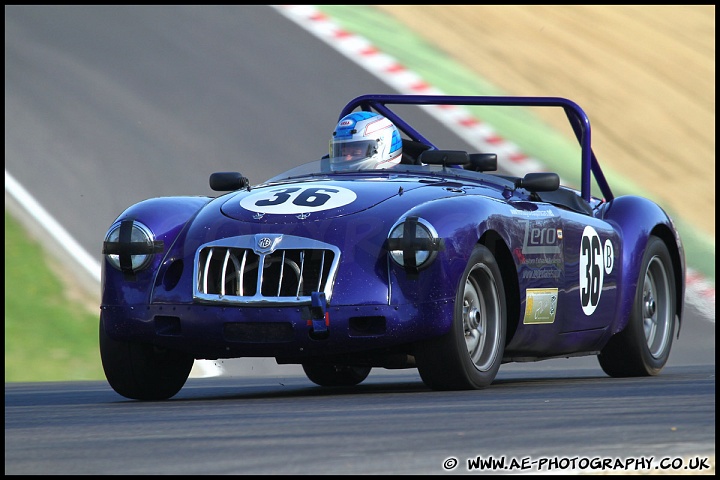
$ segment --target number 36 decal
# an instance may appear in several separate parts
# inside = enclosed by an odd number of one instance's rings
[[[590,226],[585,226],[580,246],[579,274],[580,296],[581,303],[584,313],[589,316],[593,314],[599,302],[603,286],[604,274],[609,274],[612,270],[614,262],[614,249],[608,238],[602,246],[598,233]]]
[[[240,205],[244,208],[251,211],[269,214],[292,214],[309,213],[341,207],[354,201],[357,197],[354,191],[342,187],[318,185],[304,187],[283,187],[263,189],[247,196],[241,200]]]

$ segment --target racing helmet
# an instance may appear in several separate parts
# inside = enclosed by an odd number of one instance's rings
[[[380,169],[399,164],[402,156],[402,140],[399,131],[391,121],[383,116],[372,112],[358,111],[349,114],[340,119],[332,135],[330,142],[330,161],[333,169],[353,170]]]

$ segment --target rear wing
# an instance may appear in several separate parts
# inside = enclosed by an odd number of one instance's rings
[[[390,109],[387,105],[452,105],[475,106],[558,107],[563,108],[581,148],[581,197],[589,203],[591,196],[591,175],[593,175],[605,201],[611,201],[614,197],[591,147],[591,128],[588,116],[576,103],[561,97],[530,97],[417,95],[372,94],[356,97],[345,106],[339,116],[341,118],[355,110],[374,111],[390,119],[400,130],[412,140],[426,145],[432,149],[437,149],[434,145],[398,115]]]

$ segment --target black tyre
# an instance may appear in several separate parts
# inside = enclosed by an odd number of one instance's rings
[[[100,351],[103,368],[109,384],[117,393],[129,399],[144,400],[164,400],[172,397],[179,392],[187,380],[195,359],[190,355],[180,352],[160,348],[152,345],[113,340],[106,333],[101,319],[99,337]]]
[[[318,385],[327,387],[344,386],[353,386],[359,384],[367,378],[370,372],[372,367],[319,364],[304,363],[302,366],[305,373],[312,382]]]
[[[638,284],[629,322],[623,331],[613,336],[598,356],[599,363],[604,372],[613,377],[625,377],[650,376],[658,374],[667,362],[672,344],[675,325],[677,298],[671,258],[665,243],[658,238],[651,235],[643,257]]]
[[[501,365],[505,346],[506,324],[506,302],[503,282],[497,262],[491,252],[485,246],[479,245],[474,249],[457,289],[453,322],[450,332],[443,336],[423,342],[417,345],[415,356],[420,376],[425,384],[435,390],[461,390],[485,388],[493,382]]]

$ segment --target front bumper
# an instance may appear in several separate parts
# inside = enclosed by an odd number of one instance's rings
[[[284,306],[227,306],[196,304],[175,304],[123,306],[101,305],[101,326],[111,338],[121,341],[148,343],[189,353],[197,359],[264,357],[302,358],[358,353],[407,344],[447,333],[453,315],[454,299],[428,303],[393,305],[369,305],[327,306],[323,331],[318,331],[317,317],[309,306],[300,305]]]

